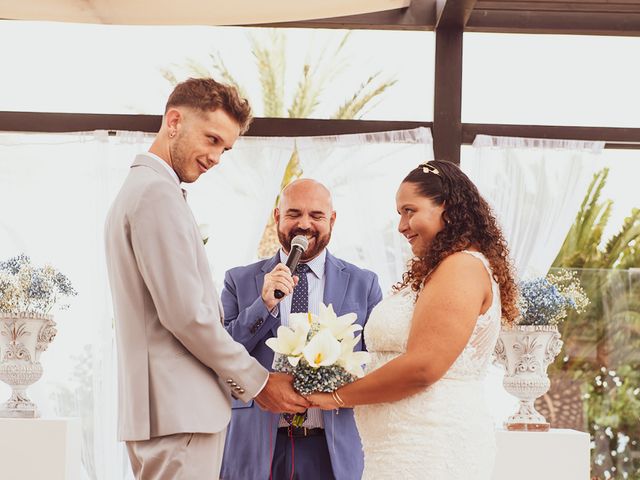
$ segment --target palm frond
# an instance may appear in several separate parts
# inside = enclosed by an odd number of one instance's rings
[[[583,244],[589,241],[593,234],[593,229],[598,220],[605,208],[599,201],[602,190],[605,187],[609,169],[603,169],[594,176],[594,180],[590,186],[588,194],[589,199],[585,209],[580,211],[582,212],[581,221],[578,225],[578,236],[577,240],[578,244]]]
[[[590,267],[597,267],[597,262],[600,255],[598,248],[601,242],[604,229],[610,217],[612,203],[609,199],[603,203],[599,203],[601,191],[605,187],[609,169],[605,168],[601,170],[594,175],[574,221],[554,261],[553,266],[573,267],[577,268]]]
[[[318,100],[320,89],[313,85],[313,78],[311,74],[311,69],[310,65],[305,63],[303,66],[302,76],[298,83],[296,91],[294,95],[291,107],[288,110],[288,116],[291,118],[308,118],[318,104]]]
[[[369,105],[371,101],[385,92],[389,88],[395,84],[398,80],[390,80],[384,81],[373,88],[374,90],[366,91],[374,82],[381,73],[377,72],[369,77],[361,84],[353,95],[341,105],[331,118],[336,119],[350,119],[357,118],[359,114],[362,114],[362,110]]]
[[[624,269],[629,269],[633,268],[640,269],[640,240],[635,240],[629,244],[629,248],[624,251],[621,256],[617,268]],[[639,303],[638,308],[640,311],[640,295],[637,295],[638,303]],[[640,292],[640,286],[636,289]]]
[[[631,215],[625,219],[619,232],[609,239],[605,247],[605,253],[607,257],[611,259],[611,264],[610,268],[620,260],[626,250],[630,249],[630,244],[632,244],[631,248],[636,245],[633,243],[640,240],[640,209],[633,209]]]
[[[336,78],[339,73],[347,64],[346,59],[342,56],[342,51],[351,33],[345,34],[334,50],[330,50],[326,45],[315,58],[311,58],[311,53],[308,51],[302,70],[302,76],[298,83],[291,106],[288,110],[289,117],[294,118],[306,118],[311,116],[315,109],[319,104],[321,95],[327,83],[332,79]],[[330,55],[328,60],[324,60],[327,54]]]
[[[160,68],[160,72],[162,77],[166,79],[172,86],[175,86],[178,82],[178,81],[173,69],[177,67],[174,63],[173,68],[165,67]]]
[[[258,72],[262,88],[263,96],[264,114],[268,117],[283,117],[284,93],[285,49],[285,38],[282,33],[274,29],[269,32],[267,42],[262,42],[260,38],[256,35],[250,35],[251,50],[257,62]]]
[[[198,61],[192,58],[187,58],[185,61],[185,66],[188,71],[193,75],[190,76],[197,78],[206,78],[211,77],[211,73],[209,69]]]
[[[234,86],[242,97],[247,98],[246,90],[244,88],[231,73],[226,66],[219,52],[211,53],[209,56],[211,60],[213,70],[217,73],[216,81],[217,79],[227,84]]]

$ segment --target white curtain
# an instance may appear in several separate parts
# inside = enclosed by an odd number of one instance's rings
[[[272,213],[275,200],[279,192],[284,172],[294,150],[294,140],[290,138],[268,137],[240,137],[231,151],[224,154],[221,163],[193,184],[184,186],[188,191],[188,202],[198,223],[209,225],[211,235],[206,247],[213,275],[220,290],[226,269],[246,264],[257,260],[258,247],[266,224]]]
[[[59,335],[43,355],[44,377],[28,391],[45,416],[73,416],[83,418],[82,479],[117,480],[131,477],[124,446],[116,441],[116,363],[112,311],[104,260],[103,225],[109,206],[126,176],[135,154],[148,150],[154,135],[119,131],[114,137],[100,131],[74,134],[30,134],[0,133],[0,260],[22,253],[30,255],[35,264],[51,263],[70,278],[79,293],[67,311],[56,313]],[[338,217],[331,244],[333,253],[379,273],[385,290],[400,277],[409,251],[403,251],[405,242],[396,231],[395,191],[404,175],[417,164],[433,157],[429,130],[420,129],[414,131],[318,138],[265,138],[241,137],[231,151],[226,153],[221,164],[188,188],[188,200],[198,223],[210,225],[211,235],[206,247],[215,279],[220,286],[225,270],[257,260],[257,248],[280,187],[284,171],[297,143],[305,176],[317,178],[333,190]],[[0,402],[9,396],[9,388],[0,382]]]
[[[604,146],[604,142],[594,142],[494,137],[479,135],[474,141],[473,155],[463,158],[461,166],[493,209],[502,228],[519,278],[545,275],[556,256],[574,220],[586,191],[592,174],[597,167],[597,159]],[[516,412],[517,400],[506,392],[502,384],[504,369],[492,364],[485,385],[488,401],[496,426],[501,426],[508,416]]]
[[[135,154],[148,149],[154,136],[122,131],[113,137],[104,132],[75,134],[0,134],[0,258],[5,259],[24,252],[37,264],[50,263],[69,276],[79,293],[71,302],[71,309],[56,314],[59,333],[47,352],[43,353],[44,377],[28,391],[46,416],[74,416],[83,418],[83,478],[107,480],[127,478],[129,470],[128,460],[122,447],[116,440],[116,366],[111,307],[103,251],[103,224],[108,208],[126,175]],[[190,200],[199,221],[212,224],[212,235],[207,248],[220,280],[226,268],[253,260],[250,250],[255,248],[274,198],[279,191],[279,181],[293,148],[292,140],[242,138],[219,167],[207,175],[191,190]],[[8,387],[0,383],[0,401],[9,395]]]
[[[604,146],[604,142],[515,138],[478,135],[473,144],[475,154],[461,165],[463,169],[475,183],[483,196],[492,206],[503,228],[519,278],[545,275],[556,256],[574,220],[597,162],[597,158]]]
[[[403,178],[420,163],[433,159],[433,145],[430,130],[425,128],[409,130],[365,134],[300,138],[296,140],[304,177],[313,178],[325,184],[332,192],[337,217],[330,248],[333,254],[378,273],[381,286],[385,293],[401,278],[411,254],[406,241],[397,231],[398,219],[395,201],[395,194]]]
[[[135,153],[148,147],[148,140],[143,136],[128,135],[123,138],[108,137],[106,132],[61,135],[17,134],[0,134],[0,204],[2,208],[0,235],[0,258],[4,259],[25,252],[37,264],[50,263],[68,276],[78,292],[69,310],[57,313],[58,335],[42,358],[44,373],[42,380],[29,390],[45,416],[80,416],[83,423],[83,478],[106,479],[122,478],[128,468],[122,447],[115,440],[115,401],[116,395],[113,330],[102,242],[103,221],[113,193],[121,182]],[[9,391],[4,384],[0,384],[0,396],[4,400]]]

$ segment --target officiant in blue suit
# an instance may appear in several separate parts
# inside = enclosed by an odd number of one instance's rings
[[[376,274],[333,256],[327,249],[336,216],[328,188],[312,179],[299,179],[288,185],[281,193],[279,203],[274,213],[281,248],[274,257],[246,266],[231,269],[226,273],[222,297],[225,327],[235,340],[243,344],[252,356],[268,369],[272,368],[274,352],[264,344],[267,339],[274,337],[279,326],[288,324],[289,313],[308,312],[318,314],[320,303],[331,304],[338,315],[356,312],[358,324],[364,325],[372,309],[383,298]],[[355,480],[361,478],[363,467],[362,447],[351,408],[332,411],[309,409],[305,423],[300,427],[291,427],[283,416],[264,411],[252,401],[234,400],[232,418],[228,431],[223,460],[221,480],[287,480],[291,478],[309,480]],[[310,241],[294,273],[285,266],[293,237],[303,235]],[[273,293],[277,288],[286,294],[278,300]],[[354,348],[364,349],[362,341]]]

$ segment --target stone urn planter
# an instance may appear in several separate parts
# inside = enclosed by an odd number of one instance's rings
[[[39,417],[37,406],[27,396],[26,389],[41,378],[43,370],[40,360],[41,353],[47,349],[57,332],[56,325],[51,315],[32,313],[24,313],[14,314],[0,312],[0,379],[12,388],[11,396],[5,403],[0,406],[0,417],[9,418],[34,418]]]
[[[508,392],[519,399],[519,409],[515,414],[509,417],[505,423],[505,428],[509,430],[540,431],[549,431],[550,425],[546,420],[534,407],[534,401],[548,391],[550,387],[550,381],[547,374],[547,368],[559,353],[563,345],[556,325],[515,325],[502,327],[495,349],[496,363],[503,365],[506,369],[503,385]]]

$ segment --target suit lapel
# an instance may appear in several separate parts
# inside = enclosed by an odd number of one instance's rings
[[[344,263],[332,255],[327,250],[327,256],[325,264],[325,280],[323,302],[327,305],[331,304],[335,312],[338,314],[343,303],[349,280],[350,274],[346,272]]]

